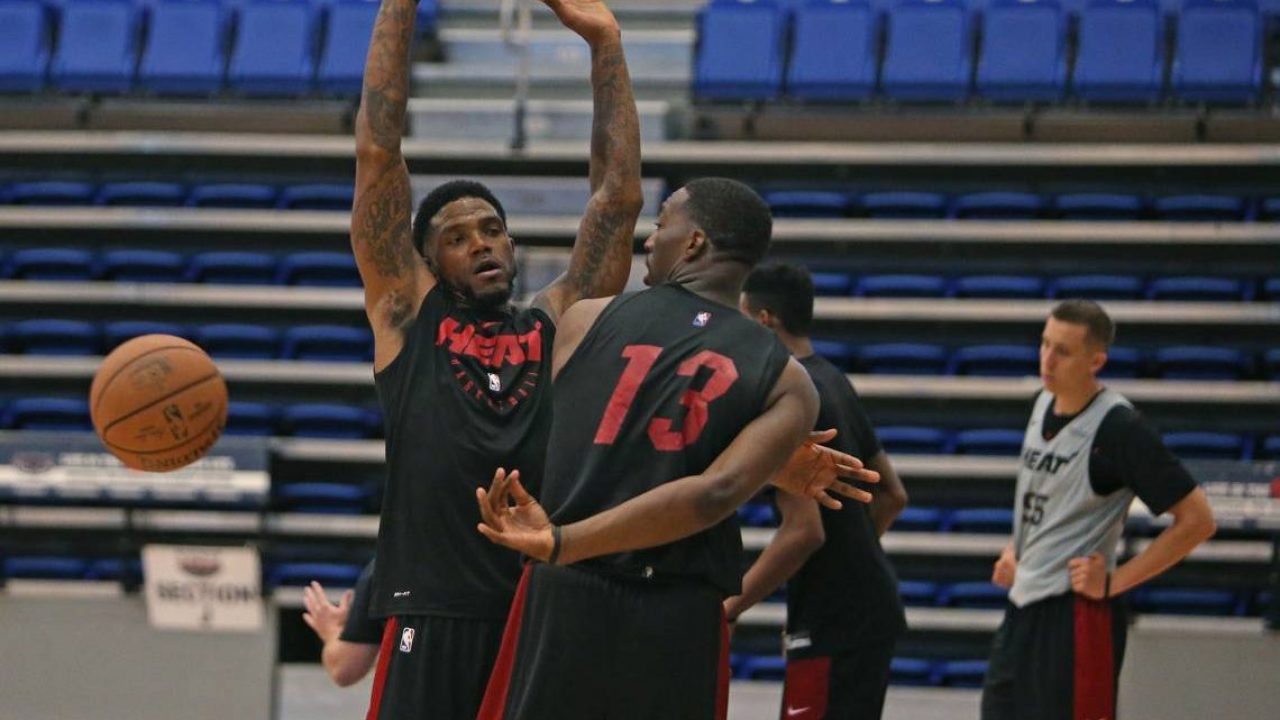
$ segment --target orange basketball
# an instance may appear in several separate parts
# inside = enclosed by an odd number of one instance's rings
[[[152,472],[164,472],[179,469],[203,457],[218,439],[225,427],[228,405],[228,393],[224,379],[210,357],[196,345],[184,339],[167,335],[154,334],[137,337],[122,344],[105,358],[92,383],[89,401],[92,420],[97,433],[108,450],[129,467]]]

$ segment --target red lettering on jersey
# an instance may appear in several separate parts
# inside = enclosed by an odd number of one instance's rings
[[[527,362],[542,362],[541,322],[537,321],[531,330],[523,334],[501,333],[494,335],[479,334],[476,325],[460,323],[456,318],[445,317],[438,327],[436,346],[448,345],[448,351],[456,355],[474,358],[484,367],[500,369],[505,365],[521,365]],[[486,323],[479,327],[486,328],[497,323]]]

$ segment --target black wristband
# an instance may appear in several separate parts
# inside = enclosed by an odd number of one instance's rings
[[[560,526],[552,525],[553,547],[547,562],[552,565],[556,564],[560,554],[562,545],[561,530]]]
[[[1105,576],[1104,589],[1103,600],[1111,598],[1111,586],[1112,574],[1108,571]]]

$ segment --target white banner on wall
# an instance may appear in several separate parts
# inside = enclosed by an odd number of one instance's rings
[[[148,618],[151,625],[159,629],[217,632],[255,632],[263,628],[264,614],[261,585],[260,559],[256,548],[245,548],[149,545],[142,550]]]

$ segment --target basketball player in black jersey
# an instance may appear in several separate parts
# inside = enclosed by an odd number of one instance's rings
[[[529,309],[517,312],[509,304],[515,272],[514,250],[502,204],[478,183],[453,182],[436,189],[422,203],[412,224],[410,178],[400,149],[410,85],[410,43],[416,11],[414,0],[382,0],[370,44],[356,129],[357,164],[351,240],[365,291],[366,309],[375,339],[375,384],[385,414],[388,473],[379,532],[371,615],[388,618],[368,718],[468,720],[476,715],[520,570],[517,554],[490,544],[474,532],[474,478],[490,476],[497,465],[528,467],[527,479],[536,487],[550,427],[548,366],[557,317],[578,299],[615,294],[623,288],[630,271],[635,223],[642,206],[638,120],[617,22],[602,0],[543,0],[566,26],[585,39],[591,48],[594,113],[590,160],[590,196],[566,273],[538,294]]]
[[[817,416],[818,397],[805,371],[770,332],[739,315],[736,305],[745,277],[768,249],[771,227],[769,208],[751,189],[735,181],[715,178],[693,181],[665,202],[655,231],[646,242],[651,290],[575,304],[562,318],[553,361],[556,406],[541,494],[545,513],[513,473],[498,472],[489,490],[477,490],[484,536],[544,562],[530,564],[519,588],[480,718],[584,718],[689,720],[724,716],[727,703],[727,634],[721,602],[740,590],[741,537],[733,511],[781,469],[805,439]]]

